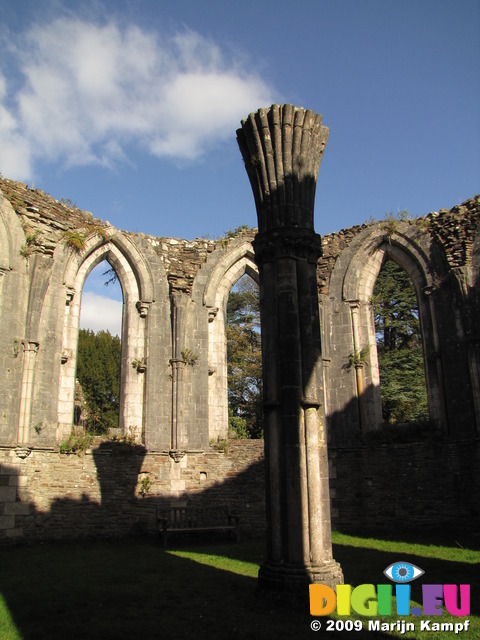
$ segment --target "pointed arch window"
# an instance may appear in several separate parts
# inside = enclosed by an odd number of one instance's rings
[[[372,302],[374,311],[383,419],[385,423],[415,423],[427,421],[429,417],[421,324],[417,296],[412,282],[405,270],[392,260],[388,258],[383,264],[377,278],[373,291]]]
[[[83,286],[80,314],[75,392],[74,424],[82,426],[93,433],[107,433],[119,428],[122,334],[122,318],[123,292],[115,269],[105,259],[92,269]]]
[[[248,438],[260,438],[263,433],[262,364],[261,349],[260,313],[259,290],[258,285],[249,275],[245,274],[235,283],[230,292],[227,303],[227,355],[229,430],[238,436]]]

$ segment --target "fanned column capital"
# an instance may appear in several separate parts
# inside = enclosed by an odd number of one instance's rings
[[[313,218],[316,181],[325,146],[328,139],[329,129],[322,125],[322,116],[310,110],[287,104],[260,109],[242,121],[242,126],[237,132],[237,139],[254,195],[258,217],[259,233],[280,228],[302,228],[314,230]]]

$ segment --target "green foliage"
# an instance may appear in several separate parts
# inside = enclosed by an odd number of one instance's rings
[[[146,361],[144,357],[140,357],[142,358],[136,358],[132,361],[131,366],[132,364],[132,368],[136,369],[138,373],[143,372],[145,371],[146,367]]]
[[[60,445],[60,453],[79,453],[84,452],[92,446],[93,440],[93,435],[88,433],[79,435],[72,432],[68,439]]]
[[[68,198],[63,198],[63,197],[58,201],[62,204],[72,208],[77,208],[77,206],[75,202]]]
[[[16,358],[18,357],[20,351],[20,347],[21,343],[18,339],[15,338],[13,341],[13,348],[12,346],[13,353],[13,357]]]
[[[229,407],[231,411],[229,422],[234,431],[241,437],[245,437],[245,432],[252,438],[261,438],[263,433],[262,376],[261,342],[258,286],[249,278],[244,278],[239,281],[236,289],[230,293],[227,308],[227,351],[228,365]]]
[[[228,421],[229,425],[229,436],[232,437],[232,436],[236,438],[247,439],[251,437],[251,435],[247,428],[246,421],[242,418],[233,414],[233,410],[230,406],[228,411],[229,417]]]
[[[150,477],[151,476],[146,475],[139,481],[140,489],[139,491],[143,498],[144,497],[148,494],[153,484],[153,482]]]
[[[77,230],[67,230],[63,233],[62,237],[66,245],[74,251],[78,253],[84,249],[86,244],[86,239],[85,235],[81,232]]]
[[[236,236],[241,234],[246,231],[250,230],[250,228],[246,225],[242,225],[234,229],[230,230],[224,232],[224,237],[228,239],[230,239],[236,237]]]
[[[39,421],[34,427],[34,429],[37,435],[40,435],[45,425],[44,425],[43,421]]]
[[[183,359],[188,366],[190,366],[194,367],[197,361],[199,356],[190,349],[188,348],[187,348],[181,352],[182,359]]]
[[[353,367],[359,367],[363,366],[366,362],[367,355],[369,354],[370,349],[369,344],[359,352],[356,350],[349,355],[347,369],[351,369]]]
[[[25,242],[21,247],[19,251],[19,253],[23,258],[28,259],[31,254],[33,253],[33,249],[31,245],[26,244]]]
[[[203,540],[163,551],[138,536],[122,541],[102,541],[20,545],[1,545],[0,550],[0,639],[5,640],[40,638],[86,640],[85,621],[89,623],[88,637],[92,640],[103,638],[158,638],[159,619],[163,628],[176,630],[164,635],[187,639],[194,637],[222,640],[226,638],[294,638],[298,640],[311,640],[317,636],[327,638],[329,634],[312,634],[307,604],[298,609],[273,600],[266,605],[254,588],[260,564],[265,560],[265,541],[261,538],[235,544],[216,540],[210,544]],[[447,575],[452,584],[477,584],[480,554],[476,547],[470,548],[460,528],[456,540],[441,530],[433,541],[431,532],[406,539],[375,539],[332,532],[335,555],[352,584],[376,583],[386,558],[416,558],[415,563],[429,572],[425,575]],[[435,633],[406,634],[344,633],[331,633],[334,638],[418,638],[441,640],[451,640],[454,633],[446,631]],[[458,636],[471,640],[480,637],[480,617],[474,607],[469,619],[471,623],[468,633]],[[419,624],[419,617],[406,616],[404,621]],[[444,611],[441,621],[451,619]],[[412,586],[412,600],[417,604]]]
[[[211,441],[210,444],[215,450],[228,454],[229,450],[228,441],[225,439],[218,438],[217,441]]]
[[[77,366],[77,377],[83,389],[88,409],[87,428],[93,432],[101,433],[118,426],[120,383],[121,343],[118,336],[113,336],[107,331],[99,331],[96,335],[93,331],[81,329],[79,335]]]
[[[33,231],[28,227],[24,227],[25,235],[25,243],[21,247],[19,252],[21,256],[27,259],[33,253],[36,239],[39,235],[39,230]]]
[[[142,445],[138,442],[137,437],[138,430],[136,426],[132,425],[121,435],[114,435],[110,440],[112,443],[112,451],[114,455],[130,455],[136,452]]]
[[[384,421],[391,423],[420,422],[428,420],[428,412],[422,344],[417,300],[414,288],[406,272],[389,259],[382,268],[376,282],[372,299],[374,310],[381,384],[382,405]]]

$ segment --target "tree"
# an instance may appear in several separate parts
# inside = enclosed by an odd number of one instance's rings
[[[236,289],[230,293],[227,306],[227,351],[229,395],[229,424],[231,428],[243,437],[262,438],[263,427],[262,380],[261,345],[259,301],[259,290],[255,282],[250,277],[239,279]]]
[[[414,287],[406,272],[393,261],[387,260],[381,269],[375,285],[372,300],[374,311],[381,386],[382,408],[384,420],[390,423],[418,422],[428,420],[428,409],[421,332],[417,299]]]
[[[103,433],[113,426],[118,428],[120,385],[121,342],[119,336],[113,336],[107,331],[100,331],[96,333],[90,330],[80,329],[79,336],[77,362],[77,377],[82,387],[88,408],[87,429],[98,432]]]

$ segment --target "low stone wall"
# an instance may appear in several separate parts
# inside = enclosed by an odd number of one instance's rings
[[[342,448],[329,447],[330,477],[333,527],[346,532],[393,532],[449,529],[461,533],[478,533],[480,524],[480,479],[478,471],[480,467],[480,441],[449,441],[444,438],[430,437],[423,441],[399,442],[365,442],[359,446]]]
[[[119,443],[103,443],[84,454],[64,454],[53,451],[32,450],[26,458],[19,457],[23,452],[5,448],[0,450],[0,541],[63,539],[102,536],[119,537],[138,533],[155,535],[156,530],[155,509],[157,505],[183,504],[228,503],[233,511],[240,514],[243,531],[254,536],[265,530],[265,511],[263,461],[263,441],[231,441],[224,452],[212,450],[187,454],[176,463],[168,454],[146,453],[143,447],[128,447]]]
[[[141,447],[133,448],[106,442],[82,455],[34,450],[25,458],[19,457],[14,449],[0,449],[0,542],[128,536],[133,534],[156,535],[155,507],[173,504],[229,504],[233,511],[240,514],[243,530],[248,535],[262,535],[265,530],[265,515],[263,441],[238,440],[229,442],[226,451],[211,450],[187,454],[177,463],[166,454],[148,453]],[[394,532],[448,528],[462,532],[476,532],[480,524],[480,441],[457,442],[429,436],[426,440],[403,442],[387,442],[374,438],[355,447],[329,448],[332,513],[332,526],[343,531]]]

